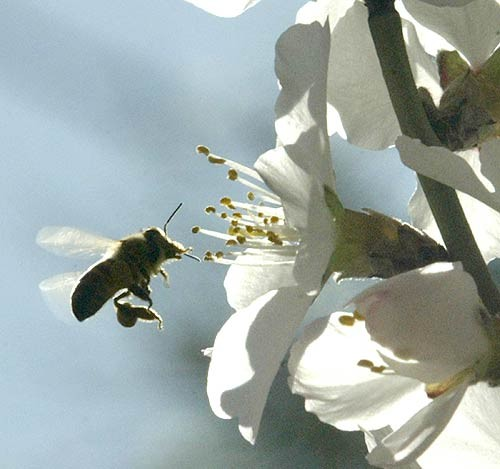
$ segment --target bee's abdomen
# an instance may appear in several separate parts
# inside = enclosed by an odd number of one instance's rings
[[[73,292],[71,300],[73,313],[78,320],[82,321],[94,315],[107,301],[113,297],[115,293],[124,288],[127,288],[134,283],[131,272],[126,263],[110,258],[96,264],[89,269],[80,279]]]

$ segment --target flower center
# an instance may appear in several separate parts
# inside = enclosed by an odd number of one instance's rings
[[[197,146],[197,152],[206,156],[209,163],[228,166],[227,178],[231,181],[237,181],[250,190],[247,194],[247,201],[243,202],[236,201],[226,195],[219,200],[219,204],[222,208],[218,210],[214,205],[210,205],[205,208],[205,214],[217,216],[228,224],[224,232],[215,231],[196,226],[192,228],[192,233],[201,233],[225,241],[225,246],[234,249],[224,252],[219,250],[215,252],[209,251],[205,253],[204,260],[225,264],[241,264],[258,265],[282,263],[292,263],[296,255],[300,239],[297,231],[289,226],[286,221],[280,198],[263,186],[264,182],[258,173],[253,169],[231,160],[212,154],[206,146]]]

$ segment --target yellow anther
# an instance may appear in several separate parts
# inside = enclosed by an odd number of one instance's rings
[[[191,228],[191,232],[194,234],[199,233],[200,229],[200,227],[198,226],[194,226]]]
[[[211,153],[210,152],[209,148],[203,145],[198,145],[196,148],[196,150],[197,152],[206,156],[207,156]]]
[[[228,216],[228,214],[224,212],[222,212],[220,216],[221,216],[222,219],[226,219]]]
[[[264,217],[264,213],[260,212],[258,212],[257,215],[259,218],[263,218]]]
[[[273,224],[274,224],[278,223],[280,219],[279,218],[278,216],[273,216],[270,218],[270,222]]]
[[[239,212],[233,212],[233,215],[232,213],[233,218],[236,218],[241,219],[243,217],[241,213]]]
[[[252,192],[248,192],[247,194],[247,198],[250,202],[251,201],[255,200],[255,194]]]
[[[269,224],[269,219],[266,217],[267,218],[264,218],[263,222],[266,226],[267,225]]]
[[[225,245],[228,246],[233,246],[237,245],[237,241],[232,239],[227,241],[226,241]]]
[[[267,239],[274,244],[279,245],[279,246],[283,245],[283,241],[281,240],[277,234],[271,231],[268,231],[267,235]]]
[[[211,251],[206,251],[204,255],[203,261],[213,261],[214,259],[213,255]]]
[[[379,366],[372,366],[369,370],[375,373],[382,373],[388,368],[386,367],[381,365]]]
[[[368,368],[372,369],[374,366],[373,362],[369,360],[365,359],[362,359],[358,361],[357,366],[364,367],[364,368]]]
[[[223,158],[217,157],[213,155],[208,155],[208,161],[213,164],[223,164],[227,161]]]
[[[241,228],[237,226],[230,226],[227,231],[228,234],[232,235],[236,235],[240,233],[241,233]]]
[[[239,244],[244,244],[246,241],[246,237],[242,235],[238,235],[237,237],[236,235],[236,238]]]
[[[230,198],[228,197],[224,197],[220,199],[219,203],[224,206],[227,206],[231,205],[232,202]]]
[[[238,220],[231,220],[230,223],[233,227],[237,227],[239,223]]]
[[[218,259],[222,258],[224,255],[225,254],[221,251],[217,251],[215,254],[215,257]]]
[[[359,321],[365,321],[365,317],[360,313],[356,310],[355,310],[353,314],[355,319]]]
[[[213,206],[208,206],[205,208],[205,212],[208,214],[212,213],[216,213],[216,208]]]
[[[234,181],[238,179],[238,172],[234,169],[229,169],[228,172],[228,176],[227,176],[230,180]]]
[[[343,315],[338,318],[338,319],[341,324],[345,326],[353,326],[355,322],[355,320],[354,316],[350,315]]]

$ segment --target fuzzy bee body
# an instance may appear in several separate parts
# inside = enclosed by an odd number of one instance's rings
[[[57,254],[73,256],[102,254],[102,258],[79,276],[71,292],[71,308],[74,315],[79,321],[83,321],[97,313],[107,301],[113,298],[118,319],[126,314],[131,314],[142,320],[158,320],[161,325],[161,319],[151,308],[152,304],[150,282],[151,277],[160,274],[167,280],[167,273],[162,268],[163,263],[172,259],[179,259],[190,250],[169,238],[164,230],[153,227],[116,241],[92,235],[74,228],[64,227],[48,227],[41,230],[37,237],[38,244],[44,248]],[[41,283],[40,287],[49,304],[53,303],[50,299],[66,284],[64,276],[59,275]],[[118,299],[130,296],[131,294],[148,303],[147,307],[118,302]],[[75,283],[75,274],[68,274],[68,281]],[[148,309],[152,313],[145,313]]]

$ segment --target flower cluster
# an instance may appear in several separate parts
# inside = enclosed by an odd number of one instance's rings
[[[417,173],[456,189],[475,238],[486,263],[500,254],[500,126],[500,33],[500,2],[493,0],[396,0],[411,69],[428,122],[441,146],[431,147],[402,134],[367,23],[368,9],[358,0],[321,0],[306,3],[297,13],[297,24],[283,34],[276,46],[276,68],[281,90],[276,106],[277,146],[258,159],[253,170],[200,149],[213,162],[229,165],[228,179],[238,180],[250,188],[249,201],[240,204],[227,197],[220,199],[225,211],[206,208],[230,224],[225,233],[196,229],[226,241],[231,253],[207,253],[207,259],[231,265],[225,281],[228,303],[236,310],[217,335],[212,351],[208,379],[208,394],[213,411],[222,418],[238,417],[242,435],[254,443],[270,385],[305,315],[331,274],[337,270],[339,254],[348,263],[345,246],[356,238],[336,194],[328,136],[337,133],[361,148],[381,149],[396,145],[404,164]],[[500,405],[500,322],[497,311],[488,311],[478,293],[477,279],[464,270],[460,262],[434,262],[443,258],[430,258],[417,269],[408,264],[351,300],[355,312],[337,312],[311,323],[290,351],[290,390],[305,397],[306,410],[315,413],[320,420],[345,431],[365,431],[369,462],[375,466],[422,467],[498,467]],[[440,242],[441,236],[422,190],[418,188],[408,208],[414,224]],[[254,1],[187,0],[219,16],[236,16],[259,2]],[[394,222],[395,232],[380,234],[386,251],[407,232]],[[380,261],[380,254],[367,242],[363,266]],[[350,266],[349,273],[361,270]]]

